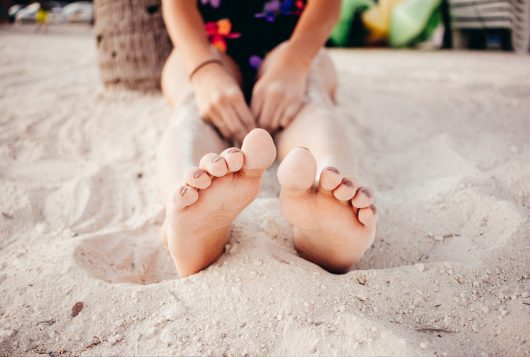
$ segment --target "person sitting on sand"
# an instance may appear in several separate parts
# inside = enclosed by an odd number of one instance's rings
[[[162,0],[164,19],[174,47],[163,69],[161,82],[164,95],[175,110],[175,116],[163,136],[157,153],[158,183],[167,209],[161,236],[169,250],[180,276],[184,277],[204,269],[221,255],[230,238],[231,224],[241,211],[255,199],[259,192],[263,173],[275,161],[277,152],[281,162],[277,174],[281,186],[280,199],[283,214],[295,229],[294,245],[302,257],[317,264],[331,272],[340,273],[349,271],[373,242],[376,229],[377,212],[373,203],[374,195],[371,189],[361,185],[351,176],[342,175],[355,165],[346,121],[337,113],[334,98],[337,83],[334,65],[323,47],[339,15],[341,0],[274,0],[270,1],[216,0],[184,1]],[[242,143],[241,150],[229,144]]]

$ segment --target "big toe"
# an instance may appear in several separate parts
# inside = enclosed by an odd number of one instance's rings
[[[317,165],[316,160],[309,150],[305,148],[295,148],[283,160],[278,169],[278,179],[282,187],[282,190],[285,189],[291,193],[301,193],[307,191],[313,186],[316,176]]]
[[[257,128],[259,129],[254,129],[244,138],[241,150],[243,151],[245,158],[243,168],[243,172],[247,174],[257,173],[260,174],[269,167],[270,167],[275,160],[276,156],[276,148],[273,139],[267,131]]]

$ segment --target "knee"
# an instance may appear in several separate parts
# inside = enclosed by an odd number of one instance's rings
[[[160,79],[161,83],[161,88],[163,93],[167,90],[167,86],[168,78],[171,74],[171,70],[174,66],[178,65],[178,60],[177,56],[176,51],[174,48],[166,60],[162,68],[161,73]]]

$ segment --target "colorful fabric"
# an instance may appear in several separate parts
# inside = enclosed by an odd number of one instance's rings
[[[306,4],[306,0],[198,0],[198,5],[203,18],[210,43],[221,51],[227,53],[239,66],[245,80],[246,85],[252,85],[259,67],[265,55],[280,43],[289,39]]]
[[[37,24],[42,25],[46,23],[47,21],[48,15],[48,11],[45,11],[47,10],[41,8],[41,9],[38,10],[35,17]]]

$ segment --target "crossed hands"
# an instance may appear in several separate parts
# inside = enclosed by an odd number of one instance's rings
[[[203,119],[212,123],[221,133],[225,138],[241,142],[248,132],[257,127],[263,128],[271,133],[288,126],[302,107],[307,85],[308,67],[296,61],[285,45],[276,49],[274,61],[267,63],[266,69],[260,76],[253,89],[250,108],[246,102],[242,91],[235,79],[230,76],[225,69],[218,65],[206,66],[196,73],[192,81],[200,114]]]

